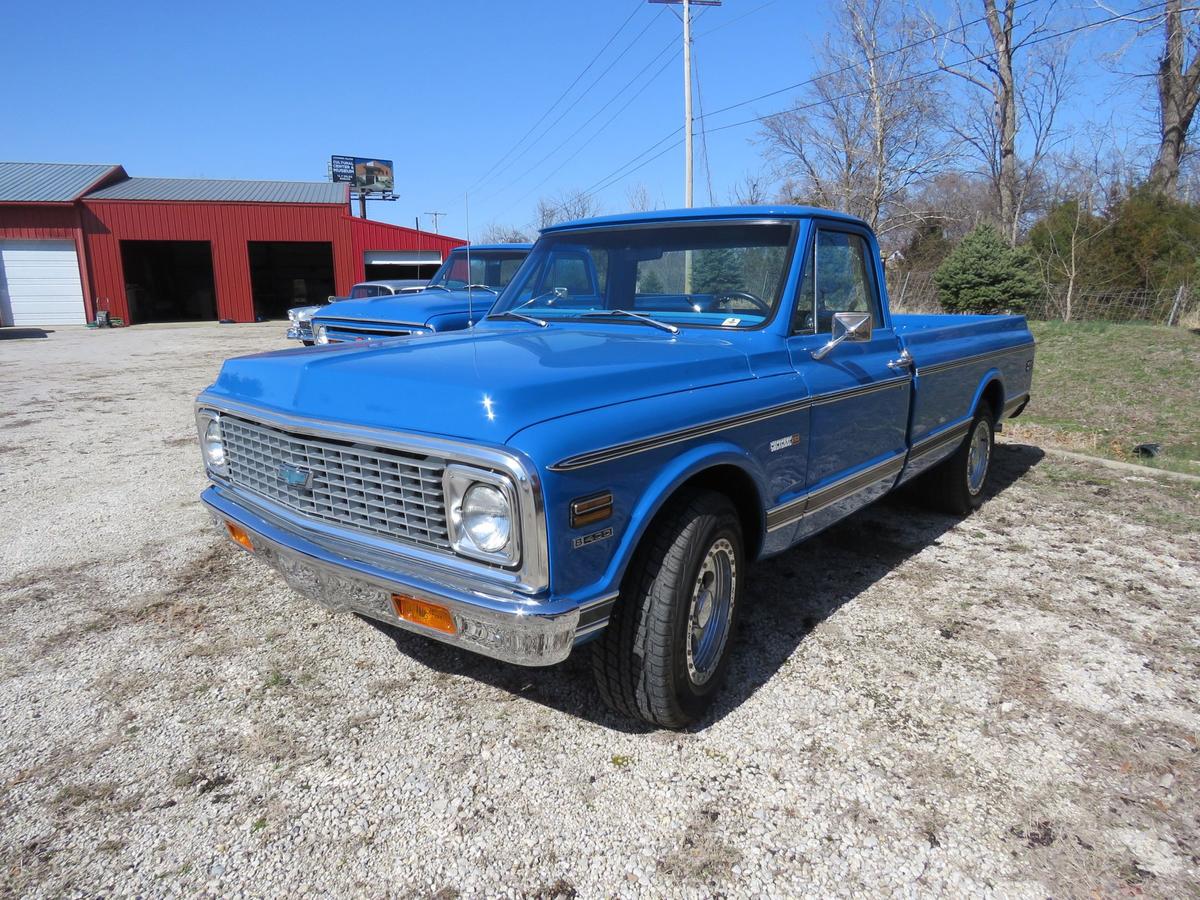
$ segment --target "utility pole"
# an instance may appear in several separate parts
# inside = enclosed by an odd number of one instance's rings
[[[685,208],[693,208],[693,128],[691,74],[691,29],[690,0],[683,0],[682,4],[684,87],[685,149]]]
[[[437,211],[428,212],[427,210],[424,214],[433,218],[433,228],[435,235],[439,234],[438,227],[438,218],[447,214],[445,212]]]

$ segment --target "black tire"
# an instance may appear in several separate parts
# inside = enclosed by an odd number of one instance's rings
[[[307,340],[302,340],[303,346],[310,347],[315,345],[315,341]]]
[[[694,491],[673,499],[652,524],[631,566],[609,624],[593,647],[592,665],[595,682],[604,701],[617,712],[665,728],[682,728],[705,715],[724,679],[743,601],[746,565],[740,520],[732,503],[723,495],[709,491]],[[725,593],[716,588],[697,607],[709,606],[705,620],[718,626],[709,645],[698,637],[695,653],[689,653],[689,624],[698,585],[718,568],[729,583],[728,616],[718,613],[727,607],[712,598]]]
[[[966,515],[982,506],[994,453],[994,422],[990,409],[981,408],[976,411],[963,441],[953,455],[925,475],[923,492],[928,504],[942,511],[957,515]],[[971,451],[974,444],[982,439],[982,430],[986,430],[986,450],[981,477],[975,469]],[[983,443],[976,452],[983,453]]]

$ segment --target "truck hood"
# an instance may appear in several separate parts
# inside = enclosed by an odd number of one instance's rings
[[[501,443],[531,424],[589,409],[752,377],[747,356],[717,332],[684,332],[674,336],[639,326],[584,327],[556,324],[544,329],[517,324],[496,324],[474,330],[273,352],[228,360],[207,395],[219,404],[222,398],[284,412],[343,423]]]
[[[425,324],[433,317],[446,314],[467,312],[470,305],[477,315],[484,315],[496,301],[497,295],[485,290],[474,290],[469,297],[466,291],[425,290],[417,293],[401,294],[359,299],[338,301],[322,308],[314,317],[315,321],[337,320],[350,321],[376,321],[417,324]]]

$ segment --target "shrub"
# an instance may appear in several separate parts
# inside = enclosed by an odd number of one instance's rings
[[[934,279],[942,306],[950,312],[988,314],[1008,312],[1020,312],[1041,295],[1041,285],[1031,258],[1023,248],[1011,248],[992,225],[983,224],[965,236],[935,272]]]

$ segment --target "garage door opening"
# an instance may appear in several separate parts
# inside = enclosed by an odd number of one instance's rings
[[[133,323],[213,320],[217,319],[211,247],[208,241],[157,241],[123,240],[120,244],[130,316]]]
[[[371,250],[364,253],[365,280],[371,281],[380,280],[414,279],[427,280],[433,277],[442,262],[440,251],[419,250],[415,251],[408,250],[384,251]]]
[[[365,281],[404,279],[411,279],[430,280],[441,264],[424,264],[404,265],[382,264],[366,264],[365,269]]]
[[[252,289],[256,318],[260,320],[285,318],[289,307],[321,303],[334,294],[333,251],[331,242],[253,242],[249,243],[249,253]]]

